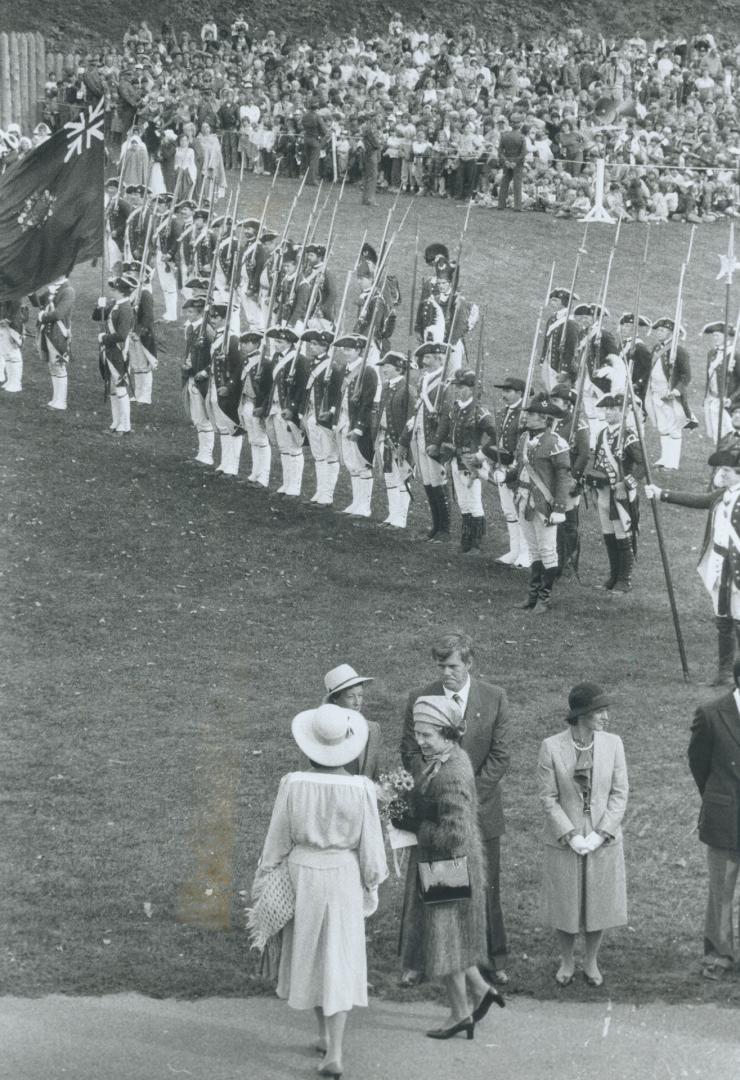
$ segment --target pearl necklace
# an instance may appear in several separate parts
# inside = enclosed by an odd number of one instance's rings
[[[580,752],[587,751],[593,748],[594,743],[593,739],[589,744],[584,746],[579,744],[574,737],[573,742],[574,747]]]

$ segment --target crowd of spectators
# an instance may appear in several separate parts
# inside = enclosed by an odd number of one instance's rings
[[[471,25],[443,32],[422,18],[412,28],[396,13],[383,33],[361,41],[355,32],[312,40],[269,31],[264,37],[253,35],[245,18],[225,28],[209,17],[196,37],[164,21],[156,34],[143,22],[131,25],[120,44],[86,56],[78,70],[69,70],[61,82],[50,74],[43,118],[53,129],[99,82],[104,86],[109,134],[118,145],[134,121],[156,160],[158,142],[184,136],[192,144],[204,125],[219,135],[225,169],[241,168],[258,175],[278,167],[284,175],[297,177],[305,170],[304,117],[310,111],[321,119],[320,175],[356,182],[364,175],[363,126],[371,115],[381,141],[379,187],[441,198],[475,199],[482,205],[497,206],[505,163],[500,143],[511,130],[523,136],[520,207],[561,216],[582,216],[593,204],[596,159],[606,160],[606,209],[626,220],[714,220],[718,215],[735,214],[740,203],[740,43],[701,26],[693,37],[649,41],[639,36],[620,41],[575,29],[506,42],[483,36]]]

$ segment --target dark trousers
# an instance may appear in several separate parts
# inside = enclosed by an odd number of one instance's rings
[[[225,170],[238,167],[238,134],[236,130],[223,130],[221,137],[221,147]]]
[[[500,836],[484,840],[484,849],[487,861],[488,877],[487,902],[487,951],[490,964],[493,969],[502,968],[508,951],[500,894]]]
[[[308,176],[306,182],[307,186],[317,186],[319,174],[320,150],[320,144],[318,140],[311,139],[307,139],[304,143],[305,164],[308,172]]]
[[[475,192],[476,187],[477,165],[477,160],[474,159],[470,160],[461,160],[459,167],[458,191],[457,192],[458,197],[465,200],[469,200]]]
[[[366,154],[364,166],[363,191],[362,201],[366,206],[374,201],[376,193],[378,174],[378,157],[377,153]]]
[[[518,165],[512,168],[504,165],[500,182],[498,197],[498,209],[505,209],[510,185],[513,179],[514,199],[514,210],[521,210],[522,198],[523,165]]]

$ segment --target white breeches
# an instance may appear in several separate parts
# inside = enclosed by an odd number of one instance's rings
[[[451,467],[453,486],[459,509],[461,514],[470,514],[475,517],[484,517],[484,512],[482,502],[482,484],[480,479],[471,473],[460,469],[457,461],[453,459]]]
[[[720,409],[720,399],[717,397],[708,397],[704,400],[704,413],[707,436],[713,445],[717,443]],[[723,436],[732,431],[732,425],[730,415],[725,407],[722,410],[722,434]]]
[[[558,565],[557,546],[557,525],[547,525],[542,514],[535,511],[531,519],[527,521],[522,508],[519,513],[519,523],[522,535],[526,543],[532,562],[541,561],[545,567],[554,567]]]
[[[187,384],[188,400],[191,421],[199,432],[213,432],[213,424],[207,410],[205,400],[197,388],[194,380],[190,379]]]
[[[326,461],[333,464],[338,461],[337,442],[333,431],[319,424],[312,413],[307,416],[305,423],[305,428],[312,456],[316,462]]]
[[[355,442],[348,437],[347,430],[343,430],[336,435],[339,460],[351,477],[366,479],[372,479],[373,475],[372,464],[367,461],[360,452]]]
[[[597,504],[601,529],[602,533],[606,535],[615,535],[617,539],[627,539],[631,534],[631,528],[626,521],[622,523],[622,519],[610,520],[610,488],[606,487],[597,489]]]

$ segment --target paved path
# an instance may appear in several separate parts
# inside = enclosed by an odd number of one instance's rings
[[[438,1024],[444,1015],[440,1006],[427,1003],[405,1004],[373,1001],[370,1008],[352,1013],[346,1045],[345,1080],[580,1080],[738,1080],[740,1076],[740,1017],[737,1010],[710,1006],[624,1005],[539,1002],[517,997],[504,1011],[495,1009],[477,1029],[473,1043],[460,1038],[439,1044],[423,1038],[424,1028]],[[132,994],[91,998],[54,996],[37,999],[0,998],[0,1077],[4,1080],[275,1080],[316,1077],[316,1057],[306,1049],[314,1035],[312,1015],[293,1012],[276,999],[206,999],[193,1002],[159,1001]]]

